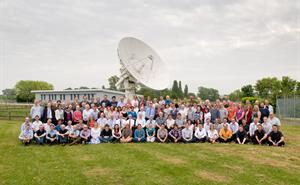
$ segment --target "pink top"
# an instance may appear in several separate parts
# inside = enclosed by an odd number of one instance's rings
[[[76,111],[74,112],[73,121],[76,122],[77,122],[82,119],[82,115],[81,111]]]

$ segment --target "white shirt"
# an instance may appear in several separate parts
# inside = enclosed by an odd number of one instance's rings
[[[105,118],[99,118],[97,121],[98,124],[101,128],[105,128],[104,127],[108,122],[109,121]]]
[[[238,127],[239,127],[238,123],[236,122],[233,123],[232,121],[229,125],[229,127],[232,132],[232,134],[234,134],[238,131]]]
[[[216,129],[212,130],[213,131],[209,130],[208,129],[207,134],[208,138],[212,138],[216,139],[220,136],[219,135]]]
[[[146,120],[142,118],[143,119],[137,118],[136,121],[136,127],[138,124],[142,124],[141,125],[143,129],[146,125]],[[152,124],[152,126],[153,126],[153,125]]]
[[[91,131],[91,137],[95,139],[100,137],[101,129],[99,128],[92,128]]]
[[[42,107],[40,105],[36,106],[34,105],[31,109],[30,114],[32,118],[35,118],[36,115],[40,116],[38,117],[41,118],[42,111]]]
[[[208,112],[204,114],[204,122],[206,122],[207,118],[211,118],[211,114],[212,113]]]
[[[126,121],[126,126],[128,123],[131,129],[134,125],[134,119],[129,119]]]
[[[145,111],[139,111],[137,114],[137,115],[142,114],[143,116],[141,117],[145,119]]]
[[[201,139],[207,136],[207,133],[205,129],[203,127],[201,130],[198,128],[196,128],[195,134],[194,134],[196,138]]]
[[[167,119],[166,121],[167,127],[169,130],[172,126],[173,128],[173,126],[175,122],[175,120],[173,119]]]
[[[97,120],[98,119],[99,111],[98,109],[94,110],[95,109],[91,109],[92,110],[91,113],[92,117],[93,115],[94,120]]]
[[[61,110],[57,109],[55,112],[55,116],[56,120],[60,120],[59,119],[63,120],[64,118],[64,113],[62,109]]]
[[[250,136],[253,136],[255,131],[257,130],[257,123],[255,124],[254,122],[250,124],[249,131]]]
[[[122,118],[123,119],[117,119],[115,124],[118,124],[120,128],[124,128],[126,123],[126,120]]]
[[[273,119],[268,118],[268,122],[270,122],[272,126],[275,125],[281,126],[281,122],[280,121],[277,117],[273,117]]]
[[[205,123],[204,123],[203,127],[206,131],[207,133],[209,130],[209,125],[211,124]]]
[[[49,126],[46,122],[45,124],[43,124],[45,131],[48,132],[50,131],[50,124]]]
[[[272,127],[271,123],[267,121],[267,123],[262,123],[263,130],[264,130],[266,134],[268,134],[272,131]]]
[[[84,109],[83,112],[83,119],[84,121],[88,121],[88,119],[92,113],[93,110],[91,109],[88,110]]]
[[[40,121],[34,121],[32,125],[33,127],[34,132],[35,131],[39,130],[39,126],[44,124]]]

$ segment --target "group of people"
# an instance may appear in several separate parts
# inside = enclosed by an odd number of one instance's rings
[[[248,100],[244,105],[227,100],[217,100],[213,103],[208,100],[203,101],[199,98],[195,100],[192,96],[189,101],[171,100],[169,96],[154,99],[134,96],[133,100],[125,100],[125,97],[121,97],[117,100],[114,95],[110,101],[106,95],[101,101],[99,97],[88,100],[84,95],[81,102],[76,97],[74,101],[61,102],[60,100],[54,101],[42,102],[36,99],[30,113],[31,119],[27,117],[21,127],[21,132],[18,138],[26,145],[34,142],[41,145],[46,143],[50,145],[54,144],[71,145],[83,143],[86,144],[94,144],[116,142],[124,143],[133,142],[139,143],[146,142],[157,142],[164,143],[168,142],[179,143],[177,142],[190,143],[196,142],[225,143],[234,142],[238,144],[245,144],[249,142],[260,145],[267,144],[271,146],[285,146],[284,137],[281,131],[281,124],[279,119],[275,115],[272,107],[267,100],[263,102],[255,102],[253,106]]]

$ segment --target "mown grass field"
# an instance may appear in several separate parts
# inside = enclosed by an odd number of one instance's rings
[[[32,145],[28,147],[21,145],[17,138],[19,133],[19,127],[22,122],[14,121],[2,121],[0,123],[0,184],[22,185],[37,184],[48,184],[55,185],[68,184],[72,185],[81,184],[139,184],[250,184],[300,184],[300,126],[290,125],[286,125],[282,128],[286,137],[287,145],[283,148],[276,148],[265,146],[260,146],[246,145],[242,146],[234,144],[220,144],[212,145],[207,143],[203,144],[130,144],[108,144],[92,145],[60,146],[40,146]]]

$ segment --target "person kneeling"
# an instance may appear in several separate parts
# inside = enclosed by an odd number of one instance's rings
[[[101,132],[100,138],[101,142],[106,143],[107,143],[111,142],[113,138],[112,135],[112,131],[107,123],[104,128]]]
[[[176,123],[173,125],[173,129],[169,132],[169,134],[171,141],[173,141],[175,143],[179,142],[179,140],[180,142],[182,137],[181,135],[181,131],[179,129],[177,124]]]
[[[246,144],[248,142],[247,137],[247,133],[244,129],[243,125],[240,125],[237,132],[236,133],[236,137],[235,142],[238,144]]]
[[[44,140],[45,140],[46,133],[44,129],[44,126],[42,125],[40,125],[38,130],[35,132],[34,137],[37,144],[42,145],[44,144]]]
[[[133,141],[136,142],[144,142],[146,141],[145,137],[145,133],[144,128],[143,130],[141,124],[138,124],[137,128],[134,132],[134,136]]]
[[[228,124],[224,124],[222,129],[220,130],[219,137],[219,141],[223,143],[226,143],[231,142],[232,132],[229,128],[228,130]]]
[[[261,124],[257,124],[257,129],[254,133],[254,137],[253,144],[257,144],[261,145],[265,144],[267,139],[267,135],[263,129],[263,128]]]
[[[153,127],[151,121],[146,129],[147,141],[148,142],[154,142],[155,140],[155,128]]]
[[[278,130],[278,126],[277,125],[273,125],[272,127],[272,131],[270,133],[268,138],[269,142],[269,145],[272,146],[283,146],[285,145],[283,133]]]
[[[120,140],[121,143],[127,143],[132,141],[132,130],[130,129],[130,125],[128,124],[126,124],[122,131],[122,136]]]
[[[166,129],[164,124],[163,123],[159,129],[158,128],[157,135],[157,141],[163,143],[165,143],[167,141],[168,135],[168,130]]]
[[[58,137],[57,132],[58,131],[53,128],[55,128],[54,124],[52,124],[50,125],[50,129],[47,133],[46,136],[47,144],[48,142],[50,146],[51,145],[57,141],[57,135]]]
[[[189,143],[193,142],[193,130],[189,128],[189,124],[187,123],[185,123],[185,127],[186,128],[182,129],[182,139],[184,143]]]
[[[196,126],[195,134],[194,134],[196,142],[199,142],[204,143],[206,140],[206,135],[207,137],[206,131],[202,126],[202,124],[199,124],[197,128]]]
[[[27,146],[29,144],[30,144],[31,141],[33,137],[33,131],[29,125],[26,125],[25,127],[21,132],[19,136],[19,138],[24,145]]]
[[[81,130],[80,135],[80,139],[82,144],[87,144],[89,142],[91,134],[91,132],[87,125],[84,125],[83,128],[83,130]]]

